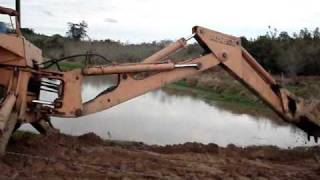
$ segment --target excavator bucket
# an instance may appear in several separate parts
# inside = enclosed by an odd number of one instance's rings
[[[316,142],[318,141],[318,137],[320,137],[320,102],[314,102],[305,107],[305,111],[303,114],[299,115],[299,120],[300,120],[297,124],[297,126],[304,130],[308,135],[308,138],[310,138],[310,136],[313,136]]]

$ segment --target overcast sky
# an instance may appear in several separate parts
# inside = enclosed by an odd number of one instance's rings
[[[121,0],[22,0],[22,26],[32,28],[37,32],[47,34],[58,34],[65,35],[68,22],[77,22],[84,20],[88,22],[89,28],[89,36],[94,39],[105,39],[109,38],[115,40],[128,41],[132,43],[165,39],[174,39],[187,36],[191,34],[191,28],[195,25],[201,25],[219,31],[239,36],[255,37],[266,32],[269,25],[278,29],[290,32],[297,31],[303,28],[313,29],[320,25],[320,0],[224,0]],[[14,7],[14,0],[0,0],[0,5],[5,6]]]

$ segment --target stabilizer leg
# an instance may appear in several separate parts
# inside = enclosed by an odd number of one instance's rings
[[[17,114],[18,113],[15,112],[11,113],[9,119],[7,123],[7,127],[5,131],[0,135],[0,156],[3,156],[5,153],[7,145],[12,134],[15,128],[17,121]]]
[[[50,121],[41,120],[41,121],[33,123],[30,124],[40,133],[44,135],[52,134],[55,133],[59,133],[59,130],[53,127],[53,126]]]

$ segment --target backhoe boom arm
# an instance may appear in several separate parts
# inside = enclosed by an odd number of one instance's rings
[[[84,68],[82,71],[77,70],[65,73],[64,80],[65,84],[64,95],[64,100],[61,107],[55,111],[57,116],[70,117],[82,116],[105,110],[128,100],[146,93],[146,92],[157,89],[165,85],[179,80],[189,76],[197,74],[218,65],[227,71],[259,97],[285,121],[294,124],[304,130],[309,134],[315,136],[319,136],[320,116],[318,111],[319,105],[314,108],[306,108],[303,100],[295,96],[285,89],[280,86],[272,77],[241,45],[240,38],[224,34],[201,27],[193,27],[194,37],[206,52],[206,54],[194,59],[175,64],[169,61],[167,57],[187,45],[183,38],[165,48],[146,59],[142,63],[89,67]],[[70,103],[72,99],[81,99],[81,92],[80,92],[83,76],[102,75],[107,74],[119,74],[119,82],[117,86],[102,93],[95,98],[82,104],[82,102],[77,100]],[[144,77],[137,78],[139,75]]]

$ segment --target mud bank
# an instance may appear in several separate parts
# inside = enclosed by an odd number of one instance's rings
[[[18,133],[11,141],[8,147],[8,153],[4,156],[0,162],[0,168],[1,170],[0,179],[320,179],[320,147],[302,147],[291,149],[280,149],[276,147],[269,146],[249,147],[243,148],[230,145],[225,148],[219,147],[215,144],[185,143],[185,144],[165,146],[151,146],[136,142],[110,141],[103,140],[99,137],[92,133],[77,137],[60,134],[54,134],[46,136],[35,135],[27,133]]]

